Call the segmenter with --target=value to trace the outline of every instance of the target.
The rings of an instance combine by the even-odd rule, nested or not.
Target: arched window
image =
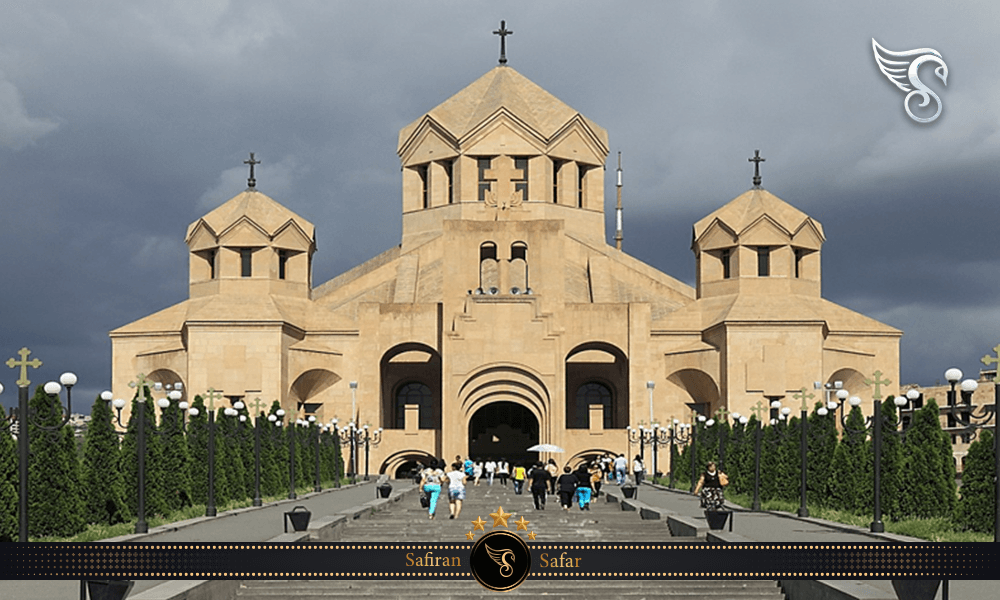
[[[602,405],[603,421],[603,428],[608,429],[612,428],[612,413],[611,409],[613,399],[611,390],[604,384],[592,381],[582,385],[577,389],[576,398],[575,424],[576,428],[589,428],[589,414],[591,405]]]
[[[409,382],[399,387],[396,394],[395,413],[396,428],[401,429],[405,428],[405,405],[419,405],[419,429],[434,429],[433,408],[433,395],[431,389],[426,385],[420,382]]]
[[[528,272],[526,260],[527,256],[527,245],[522,242],[514,242],[511,246],[510,253],[511,253],[509,273],[511,288],[511,293],[526,293],[528,286]]]
[[[486,242],[480,245],[480,278],[479,287],[485,293],[490,293],[490,288],[498,288],[499,284],[499,270],[497,258],[497,247],[495,243],[491,242]]]

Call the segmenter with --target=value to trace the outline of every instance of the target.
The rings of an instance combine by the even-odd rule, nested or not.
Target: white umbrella
[[[526,451],[531,452],[546,452],[557,453],[566,452],[561,448],[552,444],[538,444],[528,448]]]

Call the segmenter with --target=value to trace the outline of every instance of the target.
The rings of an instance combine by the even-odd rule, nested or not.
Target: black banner
[[[400,578],[471,579],[470,558],[473,542],[449,544],[339,543],[298,545],[282,544],[140,544],[62,543],[0,544],[0,579],[299,579],[395,579]],[[642,579],[699,578],[724,579],[853,578],[994,579],[1000,566],[995,545],[984,543],[870,544],[735,544],[731,545],[606,543],[602,544],[546,544],[527,543],[531,559],[530,577]]]

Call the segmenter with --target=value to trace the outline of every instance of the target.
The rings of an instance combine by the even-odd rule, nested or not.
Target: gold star
[[[503,507],[498,507],[497,512],[488,514],[490,517],[494,519],[493,527],[496,527],[502,524],[505,528],[508,527],[507,520],[513,513],[505,513],[502,508]]]
[[[474,533],[471,531],[466,533],[467,540],[473,540],[474,538]]]
[[[528,521],[522,516],[518,521],[514,521],[517,526],[517,531],[523,530],[527,531],[527,525],[531,522]]]
[[[536,537],[536,533],[532,531],[533,532],[528,532],[528,539],[533,541]]]
[[[484,527],[486,522],[480,518],[482,517],[477,516],[477,520],[470,522],[474,525],[473,531],[480,530],[486,532]]]

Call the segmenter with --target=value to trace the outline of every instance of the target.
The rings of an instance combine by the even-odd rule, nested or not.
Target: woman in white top
[[[462,502],[465,498],[465,482],[467,478],[466,473],[462,470],[463,465],[458,462],[452,463],[452,470],[446,474],[448,482],[450,519],[454,519],[459,516],[462,508]]]
[[[509,463],[505,459],[501,459],[498,463],[497,470],[497,475],[500,479],[501,483],[505,486],[507,485],[507,480],[509,473]]]
[[[632,468],[633,474],[635,481],[636,486],[639,486],[641,484],[645,470],[644,465],[640,456],[636,455],[633,461]]]
[[[481,477],[484,469],[482,459],[475,461],[473,469],[474,475],[474,485],[478,486]]]
[[[434,460],[422,473],[421,482],[421,488],[429,497],[429,504],[428,509],[429,515],[429,519],[434,519],[437,501],[441,491],[441,483],[445,480],[445,475],[439,465],[443,465],[443,461]]]

